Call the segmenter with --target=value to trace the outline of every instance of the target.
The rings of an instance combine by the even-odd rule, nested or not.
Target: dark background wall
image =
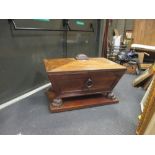
[[[42,64],[44,58],[52,58],[63,57],[63,53],[65,52],[64,45],[64,32],[55,32],[21,31],[16,31],[12,28],[7,20],[0,20],[0,104],[37,87],[44,84],[48,82],[47,76],[44,69],[43,62]],[[89,22],[93,23],[95,31],[94,33],[68,32],[67,37],[67,57],[75,57],[79,53],[84,53],[91,57],[98,56],[99,32],[99,20],[84,20],[85,24],[83,27],[75,25],[75,20],[70,20],[71,25],[75,29],[88,29]],[[50,20],[50,22],[45,22],[34,20],[14,20],[18,26],[30,27],[49,28],[58,29],[62,28],[62,20]]]

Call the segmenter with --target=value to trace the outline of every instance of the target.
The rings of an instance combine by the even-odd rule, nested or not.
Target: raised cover
[[[126,69],[125,67],[111,61],[107,59],[103,58],[90,58],[87,60],[78,60],[74,58],[62,58],[58,59],[44,59],[44,61],[46,72],[60,72],[77,71],[81,71],[98,70],[110,70]]]

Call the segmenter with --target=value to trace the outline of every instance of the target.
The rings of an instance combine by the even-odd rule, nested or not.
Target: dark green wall
[[[63,53],[65,49],[63,47],[64,38],[63,37],[63,32],[52,32],[20,31],[16,31],[11,28],[8,20],[0,20],[0,104],[8,100],[24,93],[48,82],[47,75],[46,75],[42,61],[45,58],[52,58],[63,57]],[[67,48],[68,48],[67,53],[67,57],[75,57],[79,53],[85,53],[90,57],[98,55],[98,47],[99,29],[97,20],[85,20],[86,24],[83,28],[75,25],[75,20],[69,20],[73,28],[78,29],[87,29],[88,25],[87,23],[92,22],[94,26],[95,32],[91,33],[69,32],[67,36],[67,43],[68,41]],[[49,22],[42,22],[30,20],[15,20],[18,26],[33,27],[31,26],[38,27],[53,28],[57,29],[62,28],[62,20],[52,20]]]

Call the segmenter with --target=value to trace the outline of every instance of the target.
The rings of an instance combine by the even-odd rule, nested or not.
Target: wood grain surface
[[[104,58],[90,58],[87,60],[79,60],[72,58],[63,58],[59,59],[44,59],[45,68],[52,86],[47,93],[48,97],[50,101],[50,108],[52,112],[57,112],[76,109],[95,106],[100,105],[109,104],[118,102],[118,100],[114,98],[109,98],[113,89],[126,70],[126,67],[122,66]]]
[[[125,69],[125,67],[111,61],[107,59],[103,58],[90,58],[87,60],[77,60],[73,58],[61,58],[59,59],[44,59],[44,61],[46,72],[57,72],[74,71],[83,71],[96,70],[100,70],[117,69]]]
[[[155,19],[137,19],[135,20],[134,21],[133,38],[134,36],[133,40],[133,43],[146,45],[155,46]]]

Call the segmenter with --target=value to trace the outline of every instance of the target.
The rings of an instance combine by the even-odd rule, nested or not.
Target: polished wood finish
[[[51,111],[53,111],[52,109],[58,110],[59,113],[59,109],[65,109],[60,111],[62,111],[82,107],[86,107],[90,106],[101,105],[101,99],[102,101],[102,105],[116,102],[116,101],[109,99],[111,94],[112,90],[115,86],[121,77],[124,73],[126,69],[125,67],[108,60],[104,58],[90,58],[87,60],[79,60],[72,58],[67,58],[63,59],[45,59],[44,62],[46,71],[49,79],[52,84],[52,86],[48,92],[48,97],[50,98],[51,104]],[[97,94],[103,95],[104,93],[104,98],[98,98],[92,99],[85,97],[87,98],[83,99],[83,102],[81,96],[93,95]],[[76,103],[75,100],[71,101],[66,101],[66,98],[76,97],[79,96],[80,100],[79,101],[77,97],[77,101]],[[89,103],[84,103],[84,102],[88,102]],[[82,104],[77,104],[80,103]]]
[[[107,70],[111,69],[115,70],[120,69],[124,69],[126,68],[109,60],[104,58],[90,58],[87,60],[77,60],[74,58],[61,58],[59,59],[44,59],[44,61],[46,72],[51,72],[49,73],[55,72],[53,73],[60,72],[69,72],[86,71]]]
[[[98,92],[111,92],[111,91],[114,87],[118,81],[121,77],[124,72],[125,71],[106,71],[98,72],[93,71],[91,72],[81,72],[66,74],[49,74],[49,80],[52,81],[52,87],[58,97],[62,98],[62,97],[81,96],[82,94],[87,95],[85,94],[90,94]],[[90,80],[92,81],[92,85],[89,87],[87,84],[88,80]]]

